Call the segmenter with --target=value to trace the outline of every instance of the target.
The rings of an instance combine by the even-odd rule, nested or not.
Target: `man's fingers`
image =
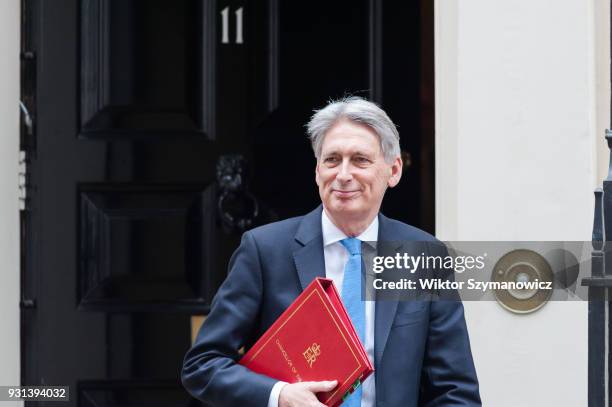
[[[279,395],[278,406],[281,407],[297,406],[320,407],[324,407],[326,406],[317,400],[316,393],[328,391],[336,387],[338,383],[335,379],[334,381],[300,382],[286,385],[282,387]]]
[[[324,392],[329,391],[336,387],[337,383],[337,379],[332,381],[325,381],[313,382],[309,382],[307,386],[308,390],[309,390],[315,393],[320,392]]]

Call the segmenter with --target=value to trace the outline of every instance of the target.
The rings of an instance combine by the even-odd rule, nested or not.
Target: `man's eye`
[[[338,161],[337,157],[326,157],[324,160],[325,163],[336,163]]]
[[[359,163],[367,163],[371,161],[365,157],[359,156],[357,157],[355,157],[355,161]]]

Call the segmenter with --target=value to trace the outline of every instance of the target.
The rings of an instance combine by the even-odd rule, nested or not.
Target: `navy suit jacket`
[[[240,246],[230,259],[229,274],[213,300],[211,310],[201,329],[193,346],[186,355],[182,372],[182,384],[195,397],[212,406],[266,406],[273,386],[277,380],[251,371],[236,363],[240,358],[239,349],[244,346],[248,350],[255,342],[316,276],[325,276],[321,215],[322,206],[307,215],[263,226],[244,233]],[[377,407],[448,406],[480,406],[478,383],[472,358],[462,305],[460,301],[410,301],[382,300],[375,303],[375,379]],[[436,241],[434,237],[418,229],[379,214],[379,241]]]

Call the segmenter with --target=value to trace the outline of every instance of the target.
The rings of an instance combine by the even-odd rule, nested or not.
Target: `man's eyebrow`
[[[357,150],[348,152],[352,155],[357,155],[370,156],[375,154],[376,153],[370,151],[370,152],[362,150]],[[320,155],[324,156],[337,155],[341,153],[337,150],[335,149],[323,153]]]

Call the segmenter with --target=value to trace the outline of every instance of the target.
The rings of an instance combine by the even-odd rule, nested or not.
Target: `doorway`
[[[68,385],[71,390],[70,405],[91,406],[108,405],[176,406],[195,404],[180,386],[179,374],[183,356],[190,345],[192,315],[206,315],[217,287],[225,276],[227,263],[244,230],[269,221],[305,214],[319,204],[313,173],[315,162],[303,128],[314,108],[321,107],[330,99],[353,93],[380,103],[398,125],[406,170],[399,186],[388,192],[382,210],[386,215],[434,232],[434,190],[433,6],[428,1],[386,2],[381,0],[288,2],[280,0],[242,1],[184,0],[33,0],[22,3],[22,98],[35,119],[32,133],[22,129],[22,149],[27,151],[30,192],[22,224],[22,383]]]

